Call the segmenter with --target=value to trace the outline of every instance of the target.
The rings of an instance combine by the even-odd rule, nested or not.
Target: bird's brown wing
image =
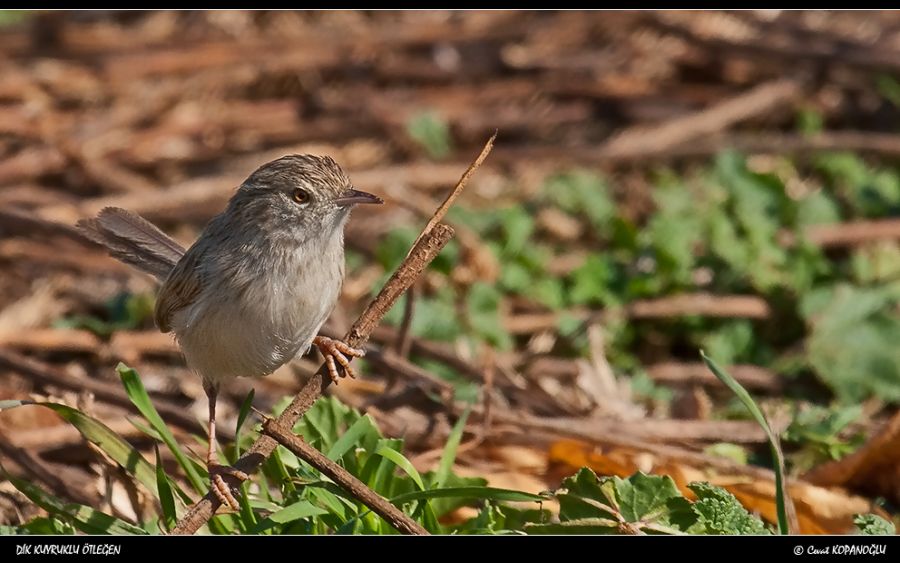
[[[196,247],[192,247],[178,263],[164,282],[157,297],[154,314],[156,325],[163,332],[170,332],[172,328],[171,322],[174,314],[194,302],[202,290],[203,282],[198,267],[200,260],[200,253]]]

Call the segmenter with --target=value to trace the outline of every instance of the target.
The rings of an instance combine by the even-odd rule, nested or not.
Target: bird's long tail
[[[81,220],[77,224],[78,229],[89,239],[106,248],[112,256],[125,263],[154,276],[163,282],[185,252],[185,248],[149,222],[136,214],[120,208],[106,207],[94,218]]]

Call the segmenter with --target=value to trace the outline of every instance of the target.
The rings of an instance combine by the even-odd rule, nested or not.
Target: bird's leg
[[[235,511],[239,510],[240,506],[231,489],[222,476],[229,475],[241,481],[249,479],[247,474],[232,467],[220,465],[217,460],[216,451],[216,403],[218,391],[217,385],[204,379],[203,386],[208,399],[209,407],[208,430],[207,466],[210,479],[210,488],[222,504]]]
[[[356,376],[350,365],[350,361],[347,356],[356,357],[362,357],[366,354],[364,350],[351,347],[342,341],[322,336],[317,336],[313,339],[313,343],[324,356],[329,375],[333,383],[337,384],[340,375],[338,371],[336,363],[342,367],[345,375],[355,378]]]

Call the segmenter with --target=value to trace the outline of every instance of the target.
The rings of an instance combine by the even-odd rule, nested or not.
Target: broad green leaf
[[[712,486],[708,483],[692,483],[687,486],[697,495],[698,500],[691,504],[691,508],[698,517],[698,523],[690,530],[694,533],[700,533],[718,535],[766,535],[770,533],[762,521],[748,512],[731,493],[721,488]]]
[[[894,524],[875,514],[858,514],[854,516],[854,524],[861,534],[866,535],[896,535],[896,528]]]

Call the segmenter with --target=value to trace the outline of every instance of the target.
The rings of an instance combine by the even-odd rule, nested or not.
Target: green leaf
[[[574,526],[580,530],[591,528],[591,533],[617,533],[620,528],[633,524],[637,528],[649,528],[653,531],[661,532],[669,526],[669,511],[671,501],[682,498],[673,480],[667,476],[654,476],[637,473],[625,480],[615,477],[598,478],[594,472],[583,467],[576,475],[565,480],[561,492],[557,495],[560,505],[559,517],[561,524]],[[666,533],[678,533],[677,529],[668,529]]]
[[[449,127],[445,119],[432,110],[415,114],[407,124],[407,131],[410,137],[421,145],[433,159],[443,159],[452,152],[452,141]]]
[[[690,529],[694,533],[700,533],[718,535],[765,535],[770,533],[763,522],[749,513],[732,494],[722,488],[713,486],[708,483],[690,483],[688,487],[697,495],[698,500],[691,504],[691,508],[698,517],[697,527]]]
[[[541,502],[548,499],[542,496],[514,490],[478,486],[476,487],[453,487],[439,488],[412,492],[396,496],[390,499],[392,504],[398,505],[417,500],[445,498],[477,499],[497,501],[516,502]]]
[[[900,284],[863,288],[841,283],[829,289],[822,289],[804,298],[801,307],[811,325],[811,331],[806,344],[809,361],[817,376],[832,389],[843,403],[857,403],[873,395],[885,401],[900,402],[900,346],[900,317],[891,312],[900,304]]]
[[[663,513],[670,500],[681,496],[673,480],[667,476],[646,475],[640,471],[626,480],[613,478],[620,512],[628,522],[637,522],[653,515]]]
[[[609,229],[611,223],[616,214],[616,206],[609,193],[608,187],[602,178],[594,173],[586,170],[573,170],[550,178],[545,185],[544,192],[551,201],[569,213],[586,215],[594,227],[601,233]]]
[[[501,321],[499,311],[500,303],[503,297],[496,287],[482,282],[475,282],[469,289],[467,304],[468,308],[468,317],[471,327],[477,335],[499,348],[506,350],[512,347],[512,340]]]
[[[775,464],[774,468],[776,489],[776,503],[779,531],[783,536],[790,533],[787,511],[787,505],[790,501],[785,488],[784,465],[784,459],[777,436],[773,432],[764,415],[747,391],[731,376],[719,368],[716,363],[701,351],[701,357],[717,378],[721,381],[737,396],[766,434]]]
[[[752,322],[743,319],[727,321],[719,325],[718,329],[707,334],[702,339],[703,348],[709,351],[709,355],[718,358],[721,363],[728,365],[751,360],[750,355],[755,345],[755,336]]]
[[[174,496],[168,478],[165,473],[160,455],[159,448],[155,446],[156,464],[156,475],[157,487],[159,491],[159,498],[162,510],[162,522],[166,531],[172,530],[177,523],[178,517]]]
[[[250,533],[255,535],[281,524],[282,525],[290,523],[300,519],[312,517],[329,513],[306,500],[302,500],[291,504],[277,511],[260,521],[256,527]]]
[[[83,533],[101,535],[149,535],[146,531],[123,520],[83,505],[76,503],[68,503],[42,490],[38,487],[26,481],[17,478],[9,474],[0,464],[0,475],[34,503],[53,515],[61,516],[69,520],[73,526]]]
[[[615,265],[609,257],[597,255],[589,255],[585,262],[571,273],[572,287],[568,295],[568,299],[572,304],[579,305],[589,304],[602,305],[612,304],[616,299],[610,287],[616,276]]]
[[[504,255],[510,256],[514,256],[521,252],[529,243],[535,227],[535,222],[530,212],[524,208],[519,206],[502,208],[497,212],[500,221],[503,238],[505,242],[504,251]]]
[[[331,460],[336,461],[342,458],[350,449],[359,444],[362,437],[368,434],[377,434],[377,430],[374,425],[370,417],[367,415],[361,417],[354,422],[347,431],[343,433],[339,439],[331,446],[326,455]]]
[[[866,535],[896,535],[896,529],[894,524],[875,514],[858,514],[854,516],[854,524],[861,534]]]
[[[449,436],[446,444],[442,453],[438,468],[432,488],[438,489],[443,486],[451,472],[453,464],[455,460],[458,447],[461,441],[467,420],[472,408],[472,404],[469,404],[454,426]]]
[[[704,448],[704,454],[729,459],[740,465],[747,465],[749,461],[747,449],[741,445],[725,442],[716,443]]]
[[[398,451],[385,445],[381,445],[376,449],[375,454],[383,457],[389,460],[404,471],[408,475],[411,477],[420,490],[426,490],[421,476],[409,460]]]
[[[236,424],[234,444],[234,458],[231,463],[235,463],[239,457],[240,459],[240,445],[241,431],[246,420],[250,412],[255,394],[255,390],[251,389],[245,398],[240,407]]]

